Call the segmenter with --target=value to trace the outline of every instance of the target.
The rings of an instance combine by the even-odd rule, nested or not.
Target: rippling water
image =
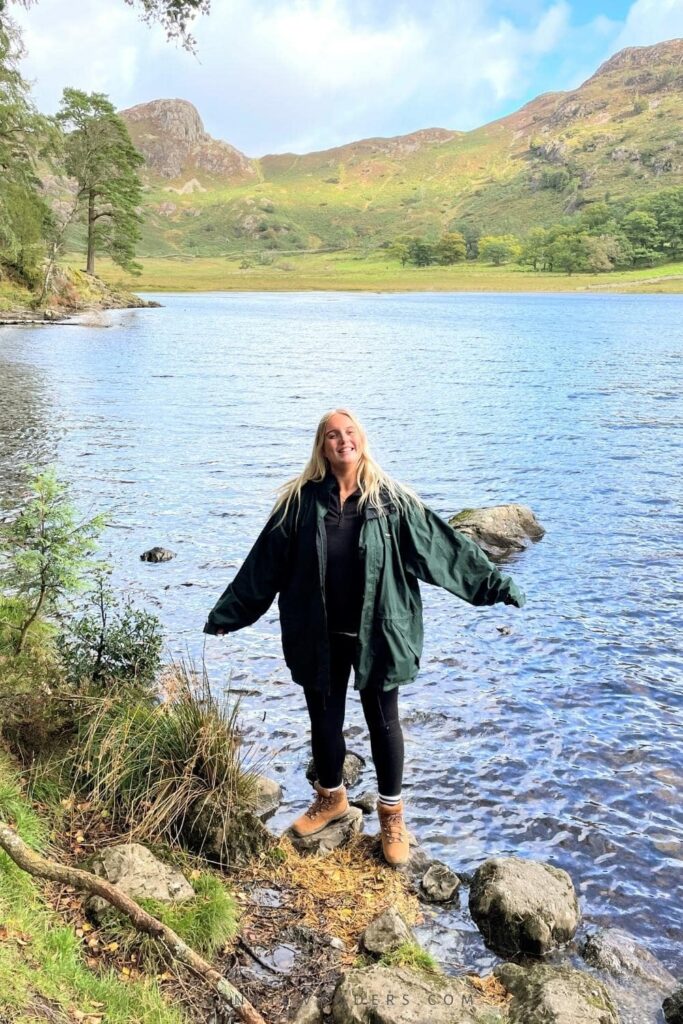
[[[267,516],[276,486],[300,470],[309,453],[315,424],[325,408],[347,403],[366,423],[376,457],[395,477],[413,485],[444,518],[465,507],[518,500],[531,506],[547,529],[546,537],[509,564],[529,598],[525,608],[474,609],[444,592],[425,587],[425,652],[421,675],[400,693],[406,746],[405,791],[409,824],[429,850],[459,870],[472,870],[484,857],[513,853],[550,860],[570,872],[580,893],[585,920],[627,928],[674,970],[683,973],[683,744],[681,399],[683,363],[680,298],[671,296],[228,294],[160,296],[165,308],[110,313],[88,326],[5,329],[0,333],[0,488],[9,502],[18,502],[27,464],[58,463],[84,510],[109,510],[111,524],[105,538],[120,584],[162,616],[171,651],[201,656],[205,614],[234,573]],[[205,652],[214,686],[243,691],[242,720],[254,755],[271,758],[266,770],[285,785],[285,802],[272,824],[282,827],[309,802],[306,705],[281,660],[276,606],[257,625],[225,640],[208,639]],[[491,962],[465,910],[436,915],[429,931],[432,947],[453,967]],[[346,745],[369,759],[360,788],[375,785],[358,693],[348,700]],[[157,542],[179,553],[174,561],[158,567],[139,562],[139,553]]]

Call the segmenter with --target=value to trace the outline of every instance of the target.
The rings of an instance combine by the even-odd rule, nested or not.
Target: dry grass
[[[504,1006],[508,1004],[512,998],[511,995],[501,982],[492,974],[482,977],[471,975],[467,975],[467,980],[486,1001],[496,1006]]]
[[[360,935],[370,922],[393,904],[410,925],[421,921],[420,905],[403,874],[389,867],[382,861],[378,840],[372,836],[357,834],[347,846],[335,850],[327,856],[299,854],[287,837],[282,837],[279,843],[280,857],[276,859],[271,856],[258,861],[233,877],[233,885],[256,884],[281,889],[291,924],[299,924],[340,937],[347,948],[344,957],[349,964],[355,959]],[[261,907],[251,904],[244,907],[244,928],[252,930],[263,916]]]

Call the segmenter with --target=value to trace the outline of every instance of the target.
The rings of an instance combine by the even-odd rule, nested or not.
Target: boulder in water
[[[593,1024],[620,1024],[617,1011],[604,985],[593,976],[564,965],[560,966],[539,964],[526,968],[508,962],[496,968],[493,975],[514,995],[509,1010],[509,1024]]]
[[[476,542],[493,561],[500,561],[515,552],[524,550],[530,542],[540,540],[546,532],[529,507],[519,504],[511,503],[502,505],[476,509],[466,509],[449,519],[449,524],[455,529]]]
[[[358,780],[363,768],[366,764],[366,759],[359,754],[352,751],[348,751],[345,756],[342,771],[343,776],[342,781],[347,788],[353,786]],[[314,761],[311,757],[307,766],[306,773],[307,780],[312,784],[317,778],[317,774]]]
[[[176,556],[174,552],[159,546],[156,546],[142,553],[140,557],[141,560],[152,563],[161,563],[169,561]]]
[[[519,953],[542,955],[559,945],[568,942],[574,935],[581,919],[577,896],[570,876],[563,870],[544,863],[512,857],[490,859],[480,866],[473,875],[469,898],[470,912],[487,945],[502,956],[514,956]]]

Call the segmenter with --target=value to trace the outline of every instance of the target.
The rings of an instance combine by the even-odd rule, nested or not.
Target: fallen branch
[[[70,885],[79,890],[101,897],[128,917],[137,929],[158,939],[165,944],[171,954],[209,985],[214,991],[244,1024],[267,1024],[256,1008],[218,971],[191,948],[169,927],[145,911],[132,899],[111,883],[85,870],[67,866],[46,858],[32,850],[7,823],[0,822],[0,846],[19,867],[33,876]]]

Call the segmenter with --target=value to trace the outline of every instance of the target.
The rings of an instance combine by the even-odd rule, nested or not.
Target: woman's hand
[[[507,594],[503,599],[503,603],[521,608],[523,607],[526,602],[526,596],[522,590],[513,582],[511,582]]]
[[[209,619],[205,624],[203,630],[204,633],[210,635],[216,635],[223,636],[228,632],[225,628],[221,627],[214,627]]]

